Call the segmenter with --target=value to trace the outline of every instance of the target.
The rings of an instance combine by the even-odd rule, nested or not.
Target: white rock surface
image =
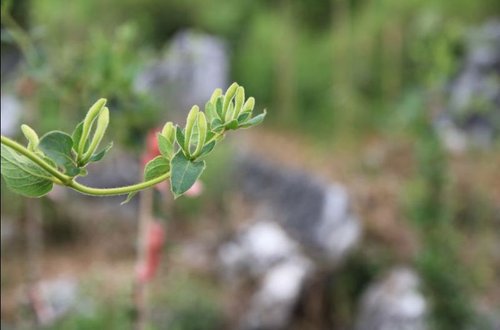
[[[427,308],[427,303],[419,287],[419,279],[415,272],[407,268],[396,268],[389,272],[387,276],[370,286],[362,297],[359,317],[356,326],[356,330],[423,330],[427,329],[426,320]]]
[[[301,253],[298,246],[276,222],[264,221],[258,221],[239,233],[234,240],[223,245],[219,250],[219,258],[225,278],[229,281],[234,283],[243,278],[251,277],[258,280],[258,288],[251,298],[247,312],[243,317],[240,325],[242,329],[281,329],[287,326],[293,309],[298,299],[304,282],[307,276],[313,269],[313,263]]]
[[[259,221],[248,228],[235,238],[236,239],[223,245],[219,250],[219,257],[228,278],[234,278],[243,274],[253,276],[262,276],[275,264],[299,253],[296,244],[283,230],[277,223],[268,221]]]
[[[336,264],[340,262],[343,257],[355,246],[360,239],[361,233],[361,226],[359,221],[350,209],[349,198],[345,189],[339,185],[330,185],[326,190],[322,216],[321,220],[315,229],[317,240],[326,251],[331,261]]]
[[[285,329],[289,321],[291,313],[299,295],[304,282],[311,269],[311,264],[307,259],[300,257],[296,257],[278,264],[271,268],[265,276],[259,289],[252,299],[249,310],[245,316],[242,329]]]

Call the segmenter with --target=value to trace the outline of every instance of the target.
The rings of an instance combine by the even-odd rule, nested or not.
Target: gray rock
[[[22,56],[19,50],[12,44],[2,42],[1,49],[1,59],[0,63],[1,73],[1,83],[2,85],[8,82],[13,80],[16,76],[19,67],[22,62]],[[4,38],[3,34],[1,38]]]
[[[452,151],[460,151],[464,149],[461,140],[466,140],[468,146],[486,148],[490,146],[494,138],[500,136],[500,21],[491,21],[478,28],[474,29],[469,33],[466,43],[466,53],[461,70],[449,86],[449,99],[447,108],[440,118],[440,122],[444,121],[447,125],[437,125],[438,129],[445,128],[440,134]]]
[[[47,280],[39,282],[36,287],[36,292],[33,293],[36,297],[37,304],[36,309],[37,316],[42,325],[48,326],[52,324],[70,311],[76,308],[80,301],[79,299],[78,284],[75,279],[66,277],[62,277],[51,280]]]
[[[360,312],[355,329],[358,330],[422,330],[427,329],[426,320],[427,308],[427,303],[419,288],[419,278],[412,270],[405,268],[396,268],[389,272],[387,276],[379,281],[371,285],[363,295],[360,308]]]
[[[351,210],[349,197],[345,189],[339,185],[325,183],[320,179],[299,171],[284,169],[265,162],[256,157],[240,156],[235,166],[236,188],[256,207],[255,220],[232,240],[220,247],[218,256],[225,279],[229,284],[250,277],[258,283],[257,288],[250,299],[248,308],[240,323],[241,329],[286,329],[289,324],[293,310],[298,301],[305,282],[318,268],[334,268],[340,263],[359,240],[361,231],[359,220]]]
[[[236,166],[238,172],[236,176],[238,186],[245,196],[259,204],[268,206],[273,212],[273,217],[282,225],[284,229],[306,249],[308,253],[323,259],[332,266],[339,263],[349,250],[353,248],[360,239],[361,229],[359,220],[352,211],[350,205],[350,200],[346,191],[342,186],[335,184],[328,184],[319,178],[314,177],[302,172],[279,168],[253,157],[241,157]]]
[[[0,112],[1,116],[1,134],[7,136],[12,136],[16,135],[19,131],[20,122],[22,114],[22,106],[20,101],[13,95],[5,93],[1,93],[1,108]]]
[[[291,257],[299,255],[300,253],[297,245],[277,223],[269,221],[258,221],[247,228],[237,235],[235,239],[221,246],[218,253],[218,257],[222,264],[226,279],[232,280],[244,276],[260,277],[266,274],[270,268],[281,262]]]
[[[298,299],[305,280],[313,269],[313,263],[301,253],[297,245],[276,222],[264,221],[258,221],[239,233],[234,240],[223,245],[219,250],[219,257],[226,280],[232,282],[250,276],[260,280],[256,291],[252,296],[247,310],[240,323],[240,329],[283,329],[288,325],[292,311]]]
[[[306,258],[296,257],[280,263],[271,268],[266,274],[257,293],[253,295],[249,310],[245,316],[242,327],[244,329],[285,329],[289,323],[291,314],[300,294],[304,282],[311,270],[311,264]]]
[[[134,83],[135,89],[140,92],[146,92],[152,94],[164,108],[175,110],[183,116],[194,103],[203,107],[210,97],[215,88],[225,88],[228,84],[228,74],[229,60],[225,43],[218,37],[187,30],[180,32],[174,36],[163,59],[154,64],[139,74]]]

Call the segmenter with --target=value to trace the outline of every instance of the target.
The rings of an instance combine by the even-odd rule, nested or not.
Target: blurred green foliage
[[[158,295],[156,303],[164,306],[161,314],[165,315],[166,310],[168,319],[165,323],[161,323],[164,328],[179,330],[202,330],[219,329],[223,328],[223,323],[222,312],[215,286],[207,280],[186,273],[178,272],[172,272],[165,284],[171,289]]]
[[[174,0],[70,1],[62,3],[54,0],[15,0],[16,15],[29,30],[37,49],[37,61],[25,73],[37,83],[33,93],[25,96],[40,113],[33,126],[42,132],[55,126],[66,129],[74,125],[90,105],[89,101],[105,95],[109,100],[111,111],[118,112],[109,129],[114,141],[129,145],[141,145],[144,133],[169,111],[155,107],[150,99],[133,91],[132,79],[146,62],[157,56],[171,37],[182,28],[192,28],[221,36],[227,40],[231,50],[231,79],[239,82],[265,107],[269,108],[270,124],[320,138],[328,148],[339,138],[360,139],[374,133],[391,136],[400,133],[416,138],[417,173],[409,184],[405,200],[406,212],[419,236],[422,249],[415,261],[432,304],[433,327],[437,329],[461,329],[473,324],[471,271],[460,265],[461,227],[467,222],[463,219],[491,218],[493,206],[482,203],[466,207],[452,201],[455,187],[449,182],[449,165],[427,116],[442,99],[429,91],[441,91],[459,68],[466,29],[500,14],[499,0],[312,0],[308,1],[220,0]],[[184,284],[167,284],[177,289],[167,299],[175,315],[171,328],[196,329],[206,325],[217,329],[220,313],[204,295],[203,286],[186,280]],[[348,302],[334,311],[340,324],[348,324],[355,312],[355,298],[385,264],[378,256],[376,264],[364,256],[353,259],[347,267],[356,275],[342,274],[332,298],[335,302]],[[92,328],[122,328],[122,315],[110,312],[110,321],[104,321],[104,314],[81,322]],[[216,175],[206,175],[209,195],[220,194],[226,182]],[[204,200],[184,200],[177,206],[182,214],[197,212]],[[217,165],[208,169],[223,172]],[[193,315],[202,315],[198,321]]]
[[[409,89],[424,84],[441,87],[456,69],[464,28],[500,12],[496,0],[470,1],[425,0],[421,1],[376,0],[336,1],[238,1],[220,0],[208,2],[200,0],[183,1],[123,0],[118,7],[113,1],[75,1],[61,8],[57,0],[31,1],[30,12],[33,27],[43,28],[46,43],[57,53],[49,56],[57,59],[56,67],[67,62],[64,58],[82,58],[73,61],[80,69],[70,77],[79,77],[80,84],[94,86],[88,91],[79,94],[84,100],[95,91],[111,93],[119,99],[130,100],[129,75],[134,64],[138,64],[136,46],[160,48],[178,30],[189,27],[217,34],[227,39],[232,49],[233,79],[246,86],[250,94],[274,110],[270,114],[278,124],[302,128],[321,136],[332,136],[331,132],[348,133],[354,137],[361,131],[368,132],[388,129],[387,123]],[[62,72],[73,72],[74,67],[66,65]],[[108,63],[110,52],[116,55],[115,61]],[[130,40],[132,29],[135,33],[134,45]],[[139,104],[123,101],[130,108]],[[137,115],[130,123],[143,118]],[[116,28],[126,23],[128,28]],[[93,30],[98,30],[101,35],[96,36]],[[68,89],[75,86],[64,83]]]
[[[413,221],[422,242],[422,250],[416,258],[416,265],[423,279],[423,286],[431,300],[432,329],[465,329],[469,327],[473,319],[473,308],[471,302],[472,298],[470,294],[470,273],[460,262],[458,256],[459,243],[449,200],[450,195],[446,157],[434,130],[428,123],[424,117],[418,129],[420,138],[417,147],[417,177],[409,190],[413,195],[410,199],[409,216]]]
[[[84,330],[107,329],[126,329],[130,327],[130,317],[127,313],[127,309],[115,302],[111,304],[103,304],[96,309],[99,311],[91,315],[73,314],[59,322],[54,326],[50,327],[51,330]]]

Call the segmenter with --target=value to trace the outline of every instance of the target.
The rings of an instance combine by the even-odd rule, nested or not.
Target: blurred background
[[[99,198],[82,196],[61,187],[39,200],[21,198],[8,190],[2,179],[1,212],[1,329],[383,329],[500,329],[500,3],[496,0],[338,0],[212,1],[110,0],[104,1],[2,0],[1,61],[1,134],[23,141],[19,126],[25,122],[42,134],[54,128],[71,132],[97,98],[106,97],[112,116],[107,138],[115,146],[101,163],[89,166],[89,175],[80,180],[92,186],[111,187],[140,181],[144,161],[155,156],[154,133],[167,119],[182,123],[192,104],[204,105],[215,88],[226,88],[234,81],[245,87],[247,96],[255,96],[257,112],[268,109],[266,121],[255,129],[232,133],[208,159],[208,168],[189,195],[174,201],[166,186],[147,192],[120,206],[125,197]]]

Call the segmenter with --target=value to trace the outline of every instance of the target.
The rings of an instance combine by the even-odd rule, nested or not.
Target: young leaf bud
[[[205,144],[207,133],[207,123],[205,115],[203,112],[199,112],[198,115],[197,130],[198,128],[198,139],[195,151],[193,154],[193,158],[194,157],[198,156]]]
[[[222,95],[222,89],[218,88],[216,88],[211,97],[209,102],[214,105],[215,105],[215,103],[218,97]]]
[[[232,120],[234,112],[234,104],[232,103],[230,103],[228,108],[226,112],[225,119],[225,124],[226,124]]]
[[[185,132],[185,142],[184,149],[188,151],[191,143],[191,137],[194,125],[195,125],[198,115],[199,111],[199,107],[196,105],[191,108],[191,109],[187,117]]]
[[[234,82],[227,90],[225,96],[224,95],[223,110],[223,114],[225,117],[228,108],[235,94],[238,87],[238,84]]]
[[[175,139],[175,128],[172,122],[167,122],[164,126],[161,132],[162,135],[167,139],[169,143],[173,143]]]
[[[207,118],[207,122],[211,122],[214,119],[218,118],[218,116],[216,112],[215,105],[208,101],[205,106],[205,113]]]
[[[93,154],[99,145],[107,129],[109,122],[109,109],[105,106],[98,115],[96,129],[90,145],[83,158],[86,163]]]
[[[78,152],[79,156],[83,155],[85,150],[84,149],[93,123],[105,105],[107,99],[101,98],[91,106],[84,120],[80,142],[78,148]]]
[[[243,107],[241,112],[243,113],[248,112],[252,112],[254,108],[255,102],[255,101],[254,97],[249,97],[243,106]]]
[[[31,151],[35,151],[38,146],[39,140],[37,133],[30,127],[27,125],[23,124],[21,127],[22,131],[24,135],[28,141],[28,149]]]
[[[231,118],[232,119],[236,119],[241,111],[245,98],[245,92],[243,87],[241,86],[237,88],[235,99],[235,103],[234,112]]]

